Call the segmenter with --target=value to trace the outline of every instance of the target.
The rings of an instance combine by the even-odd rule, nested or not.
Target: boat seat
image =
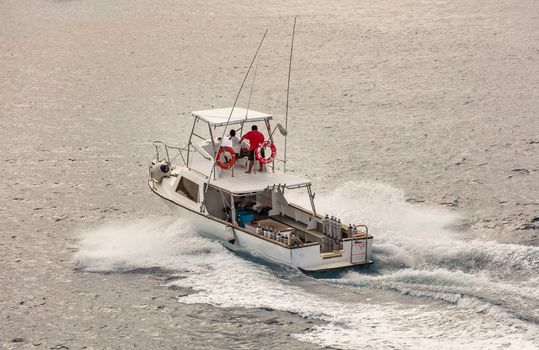
[[[323,233],[318,230],[315,229],[307,230],[307,226],[305,224],[297,222],[291,218],[289,218],[285,216],[279,215],[275,215],[277,216],[271,216],[271,220],[272,219],[300,231],[304,232],[313,236],[319,239],[321,239],[324,237]]]

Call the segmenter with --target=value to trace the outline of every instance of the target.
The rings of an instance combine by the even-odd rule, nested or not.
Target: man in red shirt
[[[248,171],[245,173],[251,173],[254,163],[255,155],[255,151],[261,143],[262,144],[265,140],[264,134],[258,131],[256,124],[251,127],[251,130],[241,137],[240,144],[246,138],[249,142],[249,151],[248,155],[249,165]],[[263,170],[263,163],[260,162],[260,167],[259,171],[262,172]],[[261,155],[264,157],[264,150],[262,149]]]

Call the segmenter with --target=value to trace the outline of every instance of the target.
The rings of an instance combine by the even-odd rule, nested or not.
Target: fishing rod
[[[289,102],[289,98],[290,82],[292,62],[294,42],[296,24],[297,16],[294,17],[294,22],[292,35],[290,52],[289,63],[288,77],[287,88],[286,107],[285,118],[285,129],[286,131],[284,145],[284,172],[286,172],[287,152],[288,118]]]
[[[244,78],[237,94],[234,103],[232,107],[225,126],[222,137],[224,137],[229,123],[235,107],[239,98],[244,85],[247,78],[256,59],[258,54],[267,34],[268,30],[269,29],[266,29],[257,49]]]
[[[268,29],[266,29],[251,62],[242,82],[227,120],[221,139],[221,141],[224,137],[235,108],[246,80],[247,80],[248,76],[255,61],[262,45],[267,35]],[[211,179],[215,169],[215,164],[211,169],[208,179],[208,184],[204,193],[204,201],[201,205],[201,212],[204,205],[205,207],[205,200],[207,192],[210,186]]]

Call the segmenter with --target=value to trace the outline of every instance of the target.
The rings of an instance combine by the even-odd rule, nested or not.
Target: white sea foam
[[[110,223],[83,233],[79,236],[78,249],[74,257],[76,266],[89,271],[121,271],[144,268],[183,269],[196,269],[199,263],[204,264],[206,258],[213,258],[216,251],[221,253],[226,251],[221,245],[198,236],[187,221],[170,217],[156,217],[154,218],[123,222]]]
[[[78,266],[89,270],[104,271],[156,267],[175,270],[184,277],[171,283],[197,291],[180,299],[185,303],[205,303],[225,307],[268,308],[292,312],[327,321],[308,333],[294,335],[299,339],[323,345],[354,349],[360,347],[385,348],[389,347],[404,348],[505,348],[524,349],[537,347],[537,321],[532,314],[538,305],[536,268],[539,260],[536,248],[477,241],[464,241],[461,234],[452,231],[449,227],[458,221],[458,217],[450,212],[407,203],[401,191],[385,185],[366,183],[349,183],[328,194],[319,195],[318,207],[322,213],[327,209],[349,222],[366,222],[375,236],[374,267],[368,272],[347,272],[339,278],[312,281],[296,275],[281,277],[269,268],[234,255],[218,244],[195,235],[193,228],[184,221],[167,218],[155,218],[126,224],[108,225],[82,235],[76,259]],[[376,298],[378,290],[397,292],[391,302]],[[399,293],[418,298],[413,304],[399,298]],[[358,293],[371,295],[369,303]]]

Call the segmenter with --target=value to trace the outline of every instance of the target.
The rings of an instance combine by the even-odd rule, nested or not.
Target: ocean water
[[[347,349],[368,348],[400,348],[535,349],[539,344],[539,280],[536,272],[539,267],[539,248],[474,240],[473,233],[457,231],[459,219],[455,214],[443,209],[408,203],[402,191],[385,184],[364,182],[350,182],[317,197],[318,210],[331,212],[348,221],[366,223],[375,237],[373,256],[375,265],[358,270],[307,276],[293,269],[268,263],[257,257],[235,255],[216,242],[198,236],[190,222],[168,216],[106,225],[81,234],[75,259],[76,265],[83,270],[103,272],[158,268],[167,270],[173,278],[166,285],[187,288],[190,292],[178,299],[178,303],[211,305],[215,307],[278,310],[322,322],[307,332],[291,334],[297,339],[315,345]],[[302,196],[298,192],[296,200],[300,203]],[[357,205],[358,201],[369,205]]]
[[[538,1],[529,0],[375,1],[343,0],[285,2],[270,0],[204,1],[96,0],[0,1],[0,161],[3,167],[0,195],[0,349],[56,348],[233,349],[393,348],[398,349],[538,349],[539,143],[539,104]],[[188,111],[231,106],[263,32],[269,30],[259,56],[256,82],[250,76],[237,104],[246,108],[252,86],[251,108],[271,114],[284,126],[290,37],[294,16],[298,17],[290,91],[288,154],[290,172],[313,179],[318,211],[368,225],[374,237],[374,265],[360,270],[311,276],[246,255],[237,255],[217,243],[197,236],[195,226],[176,217],[146,188],[147,165],[153,154],[152,140],[184,146],[192,123]],[[282,154],[283,140],[278,135],[277,154]]]

